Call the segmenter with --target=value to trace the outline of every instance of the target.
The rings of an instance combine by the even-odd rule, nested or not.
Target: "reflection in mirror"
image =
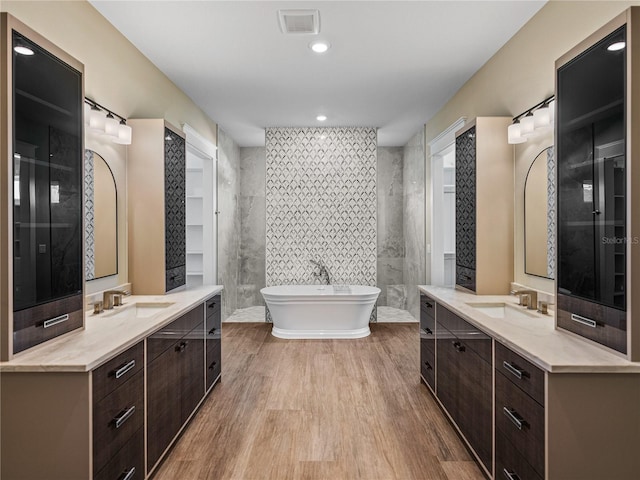
[[[98,154],[91,150],[85,150],[85,277],[87,281],[117,274],[117,196],[115,180],[112,171],[104,159]]]
[[[555,271],[555,164],[554,147],[550,146],[537,155],[530,166],[525,182],[524,193],[525,272],[527,274],[553,279]]]

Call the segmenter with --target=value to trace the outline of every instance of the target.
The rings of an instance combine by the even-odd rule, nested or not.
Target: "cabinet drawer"
[[[435,391],[435,351],[433,347],[435,346],[432,341],[421,339],[420,360],[420,367],[421,375],[430,387]]]
[[[543,479],[505,437],[500,430],[496,430],[495,473],[495,480],[543,480]]]
[[[436,310],[438,323],[444,327],[467,347],[472,348],[485,362],[492,363],[492,338],[457,315],[441,305],[437,303]],[[438,330],[438,336],[441,334]]]
[[[208,340],[207,343],[206,368],[206,388],[208,391],[221,373],[221,344],[220,340]]]
[[[476,291],[476,270],[471,268],[466,267],[461,265],[456,265],[456,284],[471,291]],[[473,248],[475,253],[475,244],[470,248]]]
[[[435,321],[435,307],[436,303],[435,300],[424,294],[420,294],[420,307],[423,312],[429,317]]]
[[[13,352],[17,353],[83,326],[84,317],[83,306],[83,295],[81,294],[14,312],[13,317]]]
[[[565,295],[557,294],[557,326],[623,353],[627,353],[627,337],[626,312]],[[593,326],[588,325],[591,322]]]
[[[143,426],[144,412],[144,380],[143,371],[140,371],[120,387],[94,405],[93,413],[94,472],[100,471],[115,454],[123,447],[136,431]]]
[[[140,342],[93,371],[92,379],[93,385],[93,403],[95,404],[107,395],[130,379],[143,368],[144,354],[143,342]]]
[[[211,317],[221,312],[221,295],[217,295],[207,300],[206,301],[206,312],[207,318]]]
[[[111,459],[98,474],[94,476],[94,480],[144,480],[145,476],[144,465],[144,429],[140,428],[127,442]]]
[[[500,430],[507,440],[539,474],[543,476],[545,463],[544,452],[545,433],[544,428],[544,408],[512,383],[503,375],[499,374],[495,376],[496,399],[495,404],[495,413],[496,429]]]
[[[544,406],[544,398],[545,394],[544,389],[545,382],[544,378],[545,372],[508,348],[496,341],[495,354],[495,366],[497,371],[505,375],[506,378],[516,385],[540,404]]]
[[[177,267],[166,270],[165,274],[165,278],[166,292],[170,291],[181,286],[185,285],[186,281],[186,266],[182,265]]]
[[[204,304],[201,304],[196,307],[160,330],[149,336],[147,342],[147,361],[151,361],[169,348],[173,347],[177,341],[178,341],[194,329],[199,323],[202,327],[201,323],[204,317]]]

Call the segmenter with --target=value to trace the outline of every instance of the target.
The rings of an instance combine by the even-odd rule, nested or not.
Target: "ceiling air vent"
[[[278,13],[280,28],[283,34],[318,34],[320,29],[319,10],[310,10],[294,9],[292,10],[279,10]]]

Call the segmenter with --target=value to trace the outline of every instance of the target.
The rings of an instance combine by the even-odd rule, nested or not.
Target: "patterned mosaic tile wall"
[[[94,225],[94,168],[94,160],[93,156],[94,152],[90,150],[85,150],[84,159],[84,204],[85,208],[84,212],[85,218],[85,277],[86,281],[94,279],[95,275],[95,248]]]
[[[556,241],[555,237],[556,231],[556,189],[555,182],[556,172],[555,151],[554,147],[547,148],[547,200],[548,204],[547,213],[547,276],[550,278],[555,278],[555,266],[556,250],[555,252]]]
[[[329,270],[332,284],[351,284],[376,285],[377,269],[377,207],[376,186],[377,136],[375,128],[267,128],[266,133],[266,285],[305,284],[319,283],[313,274],[316,269],[310,260],[322,260]]]

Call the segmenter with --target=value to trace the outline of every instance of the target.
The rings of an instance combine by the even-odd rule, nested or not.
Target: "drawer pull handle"
[[[215,366],[217,363],[215,360],[208,368],[211,370],[212,370],[216,367]]]
[[[188,344],[188,342],[184,341],[186,342],[181,342],[180,344],[175,347],[175,351],[180,353],[185,351],[186,348]]]
[[[452,344],[453,346],[457,351],[462,353],[463,352],[466,350],[464,346],[459,342],[455,341],[453,341]]]
[[[134,368],[136,364],[135,360],[131,360],[131,361],[122,366],[115,371],[115,378],[118,379]]]
[[[133,467],[129,470],[124,472],[120,478],[120,480],[131,480],[134,478],[136,470],[135,467]]]
[[[209,304],[208,307],[210,309],[214,308],[216,304],[216,302],[213,302]]]
[[[504,408],[503,406],[503,411],[504,413],[515,426],[520,430],[522,430],[525,424],[524,420],[520,417],[516,411],[505,406]]]
[[[123,414],[119,416],[114,419],[115,427],[117,429],[121,427],[135,412],[135,410],[136,410],[135,405],[127,409]]]
[[[597,323],[593,320],[576,314],[571,314],[571,320],[572,320],[578,323],[588,326],[592,328],[596,328],[597,327]]]
[[[69,314],[64,314],[57,317],[47,320],[43,322],[43,328],[48,328],[66,321],[69,320]]]
[[[214,327],[207,333],[210,335],[214,334],[214,333],[216,330],[216,328]]]
[[[506,361],[503,361],[503,367],[513,375],[519,379],[523,379],[523,376],[528,376],[525,371],[520,369],[516,366]]]
[[[427,334],[429,335],[433,335],[433,332],[430,328],[426,327],[422,330]]]
[[[520,478],[515,472],[511,472],[504,468],[503,470],[503,474],[506,479],[509,480],[520,480]]]
[[[427,370],[431,370],[433,369],[431,365],[430,365],[428,361],[424,361],[425,367],[426,365]]]
[[[425,302],[426,307],[429,308],[433,308],[433,305],[431,303],[427,302]]]

